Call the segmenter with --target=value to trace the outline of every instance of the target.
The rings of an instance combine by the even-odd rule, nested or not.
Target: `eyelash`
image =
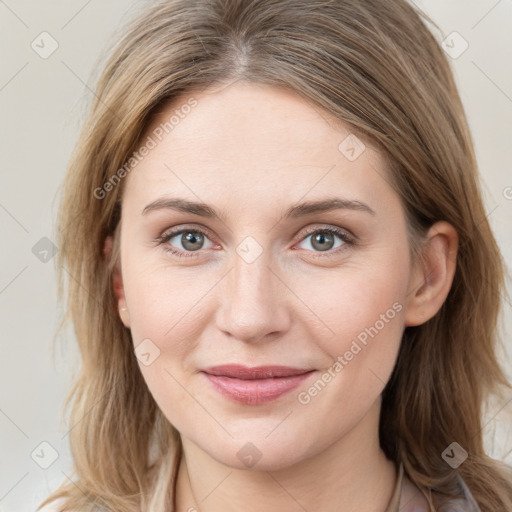
[[[356,244],[355,239],[350,236],[344,231],[338,228],[330,227],[326,227],[322,228],[314,228],[306,232],[300,242],[304,241],[307,237],[313,234],[326,232],[332,235],[337,236],[345,243],[339,247],[325,251],[315,251],[315,257],[328,257],[338,253],[341,250],[347,245],[352,246]],[[192,257],[202,250],[183,252],[175,249],[169,245],[165,245],[168,241],[178,235],[189,232],[202,234],[203,236],[208,237],[208,233],[200,229],[194,228],[180,228],[166,233],[156,239],[159,245],[164,245],[164,249],[166,251],[179,258],[186,257]]]

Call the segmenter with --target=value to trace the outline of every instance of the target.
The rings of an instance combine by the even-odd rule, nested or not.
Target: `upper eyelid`
[[[170,228],[163,231],[162,235],[157,238],[160,240],[165,238],[168,240],[187,231],[196,231],[207,235],[212,243],[219,243],[215,241],[215,237],[210,236],[211,230],[201,224],[197,227],[193,225],[185,225],[182,227]],[[297,236],[302,230],[307,229],[303,237],[298,241],[301,242],[309,236],[318,231],[327,230],[338,230],[346,233],[346,236],[355,242],[356,237],[351,231],[345,228],[328,224],[324,224],[322,225],[317,225],[310,228],[302,228],[294,233],[293,237]],[[334,233],[344,241],[338,233]]]
[[[328,224],[324,224],[323,226],[318,226],[306,229],[305,237],[317,231],[328,230],[326,231],[332,230],[339,231],[343,233],[346,233],[348,237],[355,240],[356,236],[352,232],[346,228],[332,225]],[[303,228],[295,233],[297,234],[301,232],[305,228]]]
[[[187,231],[195,232],[199,232],[209,236],[210,240],[212,238],[210,234],[213,232],[204,226],[197,227],[185,225],[184,227],[169,228],[163,231],[161,235],[157,238],[160,239],[171,237],[172,238],[181,234]]]

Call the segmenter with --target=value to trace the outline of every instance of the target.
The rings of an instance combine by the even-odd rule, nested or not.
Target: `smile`
[[[271,366],[249,367],[241,365],[224,365],[208,368],[202,372],[215,390],[230,400],[247,405],[256,405],[265,403],[275,400],[296,388],[316,370],[312,369],[296,368],[281,366]]]

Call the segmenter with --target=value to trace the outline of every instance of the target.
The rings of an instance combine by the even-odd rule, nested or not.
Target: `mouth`
[[[202,371],[215,390],[225,397],[236,402],[248,405],[258,405],[275,400],[296,388],[316,370],[308,368],[298,368],[282,366],[269,366],[249,367],[241,365],[222,365],[208,368]]]

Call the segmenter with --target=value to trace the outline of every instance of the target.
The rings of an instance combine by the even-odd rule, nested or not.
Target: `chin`
[[[292,436],[288,433],[272,438],[273,434],[266,438],[267,433],[263,434],[256,434],[245,433],[234,439],[224,439],[215,441],[210,437],[207,443],[193,441],[204,452],[219,463],[234,469],[253,471],[276,471],[288,468],[307,459],[311,456],[312,446],[308,448],[301,436]]]

